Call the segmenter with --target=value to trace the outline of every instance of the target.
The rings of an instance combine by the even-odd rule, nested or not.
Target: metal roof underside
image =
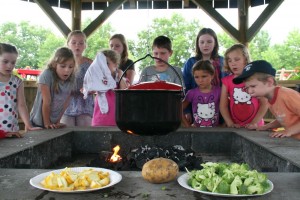
[[[122,6],[118,9],[193,9],[198,8],[197,4],[192,1],[194,0],[129,0],[122,4]],[[112,1],[113,0],[81,0],[82,10],[103,10],[107,8]],[[238,8],[238,0],[205,0],[207,4],[211,6],[216,9],[223,8]],[[71,10],[71,0],[44,0],[52,6]],[[268,4],[271,0],[250,0],[250,6],[253,7]],[[23,0],[21,1],[33,2],[34,4],[34,0]]]
[[[52,21],[63,34],[66,37],[71,30],[81,30],[81,12],[84,10],[99,10],[99,16],[95,19],[83,30],[87,36],[91,35],[98,28],[117,10],[136,9],[201,9],[223,28],[228,34],[239,42],[247,45],[277,9],[281,5],[284,0],[21,0],[24,1],[36,3]],[[238,21],[238,28],[236,28],[229,23],[216,9],[223,9],[230,9],[234,8],[238,9],[237,15]],[[72,20],[72,27],[70,28],[65,24],[61,18],[52,7],[58,7],[71,10]],[[266,5],[264,10],[252,25],[249,28],[249,7]]]

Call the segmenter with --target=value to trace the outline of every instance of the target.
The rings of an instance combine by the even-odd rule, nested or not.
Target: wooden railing
[[[24,81],[24,92],[27,106],[28,110],[29,114],[33,106],[37,91],[37,85],[36,81]],[[19,124],[20,130],[24,130],[24,125],[22,119],[19,119]]]
[[[297,74],[295,70],[287,70],[283,68],[284,69],[280,69],[276,70],[276,79],[281,81],[284,80],[289,80],[291,77],[296,76],[297,76]]]

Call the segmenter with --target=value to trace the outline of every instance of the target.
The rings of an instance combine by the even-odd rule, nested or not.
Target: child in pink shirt
[[[271,133],[271,137],[281,138],[282,137],[292,137],[296,139],[300,140],[300,95],[297,91],[284,87],[276,86],[276,82],[275,77],[276,71],[271,64],[266,61],[262,60],[258,60],[250,63],[245,67],[241,75],[233,79],[234,84],[239,84],[244,82],[249,93],[253,97],[264,97],[268,99],[269,107],[271,113],[275,116],[275,120],[261,127],[258,127],[257,130],[268,130],[282,127],[285,129],[283,130]]]
[[[247,91],[244,83],[234,84],[232,81],[233,79],[241,74],[243,70],[245,65],[250,62],[250,56],[246,46],[242,44],[236,44],[231,47],[225,52],[225,63],[224,68],[231,72],[232,74],[223,78],[222,81],[223,84],[222,87],[220,105],[220,111],[225,121],[227,127],[232,127],[237,128],[244,127],[250,129],[255,129],[259,126],[264,125],[263,117],[267,111],[267,101],[264,97],[259,99],[255,97],[251,97]]]
[[[94,109],[92,120],[92,126],[116,126],[115,115],[115,94],[114,90],[117,86],[116,82],[117,83],[123,73],[122,70],[118,69],[118,66],[120,62],[120,55],[112,50],[103,50],[99,53],[98,53],[95,59],[89,68],[85,76],[83,89],[84,99],[88,92],[94,91],[98,94],[95,96]],[[124,81],[120,81],[120,88],[123,89],[127,87],[125,79]]]

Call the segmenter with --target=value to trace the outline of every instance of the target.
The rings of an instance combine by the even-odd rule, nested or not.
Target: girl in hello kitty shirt
[[[263,126],[264,122],[263,118],[268,109],[267,104],[267,100],[263,98],[258,99],[249,95],[245,87],[245,83],[238,84],[234,84],[232,81],[233,79],[241,74],[244,68],[250,61],[250,55],[248,51],[247,47],[242,44],[235,44],[228,49],[225,53],[225,62],[224,69],[232,73],[232,74],[226,77],[222,78],[222,85],[220,107],[220,111],[225,121],[227,127],[232,127],[237,128],[244,127],[250,129],[255,129],[259,126]]]
[[[195,82],[199,86],[195,88],[188,91],[182,103],[182,110],[186,109],[191,103],[192,107],[192,111],[194,119],[194,121],[191,125],[183,114],[182,118],[183,127],[213,127],[218,126],[219,122],[219,109],[220,95],[221,89],[219,85],[213,85],[212,82],[214,78],[215,70],[213,66],[209,60],[200,60],[193,65],[192,72]]]

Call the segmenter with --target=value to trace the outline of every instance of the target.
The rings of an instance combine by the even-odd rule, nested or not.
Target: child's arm
[[[129,81],[125,80],[127,79],[123,77],[122,80],[119,81],[119,84],[120,88],[118,89],[125,89],[129,87],[130,85]],[[118,79],[120,79],[122,75],[123,71],[122,73],[122,70],[118,69]]]
[[[17,91],[17,105],[19,114],[25,125],[25,131],[32,130],[39,130],[42,128],[38,127],[32,127],[32,126],[29,120],[29,115],[26,103],[24,92],[24,86],[23,81],[18,88]]]
[[[60,123],[62,117],[65,111],[69,105],[71,99],[71,95],[69,95],[63,105],[63,112],[62,110],[61,114],[58,119],[56,123],[55,124],[54,128],[62,128],[66,126],[66,124],[62,123]]]
[[[256,130],[261,131],[270,130],[276,128],[282,127],[282,126],[277,120],[273,120],[273,121],[263,126],[257,128]]]
[[[252,123],[247,124],[245,127],[245,128],[252,129],[257,129],[258,127],[257,125],[260,120],[264,117],[268,109],[268,106],[267,99],[263,97],[261,97],[258,99],[260,103],[260,106],[255,116],[251,122]]]
[[[283,93],[285,96],[281,98],[286,98],[285,101],[285,105],[281,105],[281,106],[285,106],[287,111],[286,112],[286,116],[287,118],[283,121],[290,120],[290,115],[295,115],[300,116],[300,108],[299,110],[300,104],[300,96],[298,92],[286,92],[288,93]],[[298,120],[297,122],[290,126],[284,126],[285,130],[276,132],[271,134],[271,137],[292,137],[296,134],[299,134],[300,130],[300,121]],[[281,122],[277,128],[279,127],[283,127],[283,126]],[[284,112],[284,110],[281,111]]]
[[[221,89],[220,106],[220,110],[221,114],[224,119],[227,126],[228,127],[234,127],[238,128],[240,127],[236,124],[234,124],[233,119],[232,121],[231,116],[229,110],[229,103],[227,87],[223,84]]]
[[[42,96],[42,112],[44,127],[48,129],[49,128],[56,128],[53,126],[55,125],[51,123],[50,118],[51,109],[50,108],[52,98],[51,100],[51,98],[50,89],[48,85],[43,84],[39,84],[39,88],[41,92]]]
[[[182,103],[182,122],[184,127],[191,127],[191,125],[185,116],[184,111],[188,106],[190,103],[189,101],[188,103],[188,101],[184,99]]]
[[[282,131],[275,132],[271,134],[271,137],[281,138],[284,137],[290,137],[294,135],[299,133],[300,127],[300,122],[299,122],[294,125]]]
[[[135,70],[130,69],[126,71],[126,76],[130,84],[132,84],[134,80],[135,74],[136,74]]]

